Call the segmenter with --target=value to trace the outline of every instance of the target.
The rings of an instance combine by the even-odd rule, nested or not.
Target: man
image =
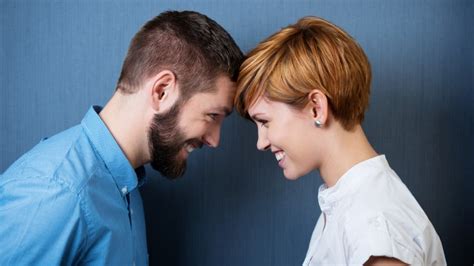
[[[231,112],[238,69],[243,56],[241,51],[228,33],[214,21],[199,13],[186,11],[182,12],[169,11],[161,14],[145,24],[133,39],[123,65],[116,92],[103,109],[97,106],[91,107],[80,124],[41,142],[11,165],[0,178],[0,265],[21,265],[32,264],[45,265],[70,264],[147,265],[146,236],[142,202],[137,188],[143,183],[143,165],[147,163],[167,177],[174,178],[181,176],[185,172],[187,156],[195,149],[204,146],[217,147],[219,143],[220,129],[223,119]]]

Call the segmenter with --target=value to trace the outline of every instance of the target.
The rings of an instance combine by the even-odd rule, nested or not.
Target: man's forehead
[[[217,87],[219,88],[215,88],[215,90],[203,92],[199,92],[193,95],[191,98],[197,98],[199,99],[208,101],[212,103],[213,102],[217,102],[215,103],[222,102],[226,102],[230,100],[233,101],[233,97],[235,96],[235,90],[227,88]]]
[[[214,87],[211,91],[205,92],[203,93],[206,93],[208,98],[220,98],[215,100],[226,100],[224,101],[231,100],[233,103],[233,99],[235,95],[237,88],[236,83],[230,80],[230,78],[226,76],[220,75],[221,76],[217,77],[215,82]]]
[[[193,105],[198,105],[207,109],[211,108],[218,109],[222,111],[230,112],[233,107],[233,100],[235,93],[235,91],[223,88],[218,88],[214,91],[204,92],[199,92],[193,95],[187,102]]]
[[[229,93],[235,94],[237,87],[237,86],[236,82],[234,82],[227,76],[221,75],[217,77],[214,85],[216,89],[220,89]]]

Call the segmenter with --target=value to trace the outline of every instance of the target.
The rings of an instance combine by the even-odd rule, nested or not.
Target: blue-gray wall
[[[41,139],[78,123],[91,104],[105,104],[112,93],[131,37],[145,21],[165,10],[172,9],[200,11],[215,19],[229,31],[243,50],[247,51],[268,35],[306,15],[321,16],[344,28],[359,41],[370,58],[373,69],[373,94],[364,126],[371,141],[379,152],[384,154],[425,210],[441,237],[449,264],[456,265],[474,263],[473,152],[473,106],[474,60],[473,51],[474,1],[417,1],[413,0],[391,1],[333,1],[277,1],[271,0],[235,1],[88,1],[0,1],[0,152],[0,173]],[[150,182],[142,191],[146,210],[150,263],[165,265],[297,265],[302,263],[313,227],[320,212],[317,202],[317,187],[322,183],[316,172],[293,182],[285,180],[272,155],[255,150],[256,132],[254,126],[233,114],[224,124],[220,147],[216,150],[204,149],[191,156],[188,171],[183,179],[171,183],[149,169]]]

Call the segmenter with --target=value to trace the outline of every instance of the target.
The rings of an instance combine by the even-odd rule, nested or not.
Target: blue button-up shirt
[[[100,265],[146,265],[148,260],[147,255],[145,226],[142,202],[138,189],[144,169],[134,170],[117,143],[99,116],[100,107],[93,107],[88,112],[80,124],[41,142],[20,158],[0,176],[0,265],[75,265],[79,264]]]

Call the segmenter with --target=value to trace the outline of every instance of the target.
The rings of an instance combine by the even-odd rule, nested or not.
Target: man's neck
[[[141,97],[133,95],[125,95],[119,92],[116,92],[109,101],[100,113],[99,115],[126,156],[133,168],[136,168],[147,163],[149,160],[148,142],[145,118],[143,106],[147,106],[144,104],[139,102]]]

